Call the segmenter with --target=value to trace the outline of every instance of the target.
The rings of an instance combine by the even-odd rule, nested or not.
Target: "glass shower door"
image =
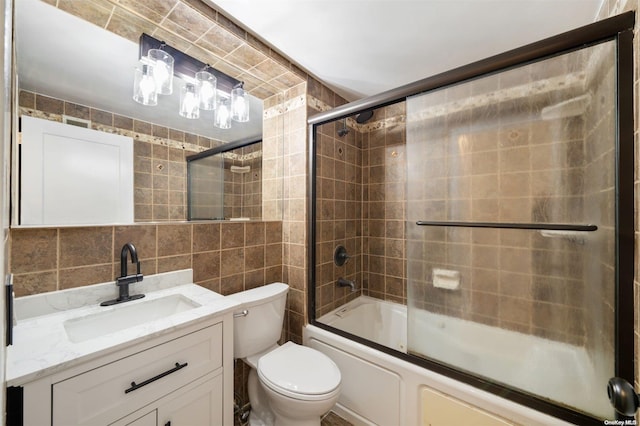
[[[600,418],[615,418],[605,391],[608,379],[615,375],[616,216],[616,43],[610,41],[407,98],[407,258],[408,352]]]
[[[188,162],[188,182],[189,188],[188,193],[189,197],[188,202],[188,213],[189,220],[224,219],[224,186],[225,180],[223,155],[218,154],[192,160]]]

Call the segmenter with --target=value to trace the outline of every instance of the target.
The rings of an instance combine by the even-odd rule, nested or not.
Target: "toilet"
[[[289,285],[281,283],[275,283],[227,296],[241,304],[234,313],[234,358],[243,359],[251,368],[248,380],[248,392],[252,409],[249,419],[250,426],[319,426],[323,415],[335,405],[341,389],[341,374],[337,366],[329,357],[314,349],[289,342],[279,346],[285,311],[286,297]]]

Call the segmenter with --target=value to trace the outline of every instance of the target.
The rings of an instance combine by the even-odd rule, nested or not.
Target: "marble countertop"
[[[20,386],[37,379],[145,341],[213,317],[227,313],[238,307],[238,302],[192,283],[192,270],[146,276],[142,282],[131,285],[130,294],[145,293],[145,298],[108,307],[99,306],[100,302],[117,297],[117,286],[112,282],[19,298],[14,301],[15,318],[13,332],[13,344],[7,348],[6,378],[8,386]],[[179,294],[195,302],[200,306],[162,318],[140,324],[75,343],[70,340],[64,326],[65,321],[72,319],[147,302],[175,294]]]

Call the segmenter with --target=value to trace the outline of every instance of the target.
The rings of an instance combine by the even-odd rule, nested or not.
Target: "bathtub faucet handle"
[[[355,282],[352,280],[348,280],[344,278],[340,277],[337,282],[338,287],[349,287],[351,288],[351,292],[355,292],[356,290]]]
[[[341,245],[340,245],[338,246],[337,246],[334,252],[334,263],[338,266],[342,266],[351,258],[350,254],[349,256],[345,247]]]

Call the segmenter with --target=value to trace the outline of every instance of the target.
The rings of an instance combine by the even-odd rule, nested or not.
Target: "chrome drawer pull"
[[[129,393],[153,382],[175,372],[187,366],[188,363],[181,364],[176,362],[175,367],[160,374],[156,376],[146,380],[138,384],[131,382],[131,387],[125,390],[125,394]]]
[[[234,319],[235,318],[244,317],[248,315],[249,313],[249,311],[245,309],[241,311],[233,314]]]

